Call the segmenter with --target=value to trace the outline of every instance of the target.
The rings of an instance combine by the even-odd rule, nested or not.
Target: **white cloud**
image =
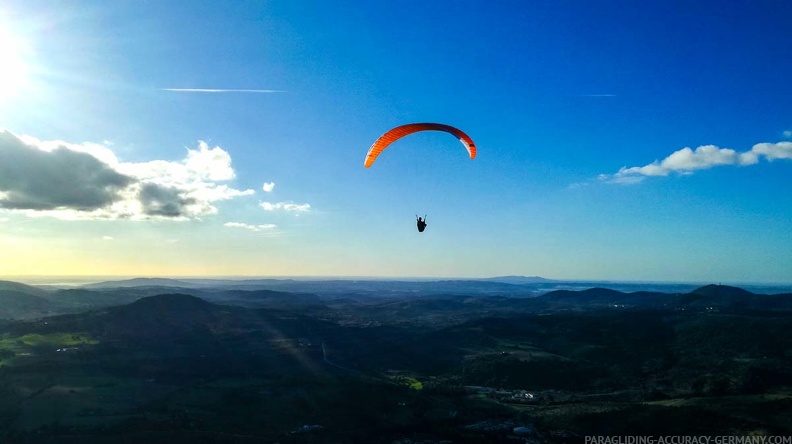
[[[785,130],[787,131],[783,131],[783,136],[787,138],[792,138],[792,130]]]
[[[212,202],[216,201],[229,200],[235,197],[237,197],[256,194],[253,189],[241,190],[234,189],[226,185],[215,185],[211,186],[199,186],[191,188],[193,197]]]
[[[8,222],[10,219],[6,217],[0,217],[0,223]]]
[[[197,150],[188,150],[188,154],[184,164],[188,171],[194,172],[209,180],[216,181],[227,181],[235,178],[235,174],[231,166],[231,158],[229,154],[219,147],[209,148],[205,142],[201,141]]]
[[[228,222],[224,224],[225,227],[236,228],[240,228],[250,230],[256,232],[266,231],[270,231],[276,229],[278,225],[272,224],[265,224],[253,225],[244,223],[236,222]]]
[[[756,144],[750,151],[740,152],[727,148],[722,148],[712,145],[700,146],[694,150],[688,147],[679,150],[666,157],[662,161],[658,160],[644,166],[636,167],[623,167],[615,174],[601,174],[598,178],[603,181],[622,184],[632,184],[640,182],[646,177],[653,176],[667,176],[672,173],[684,175],[691,174],[695,171],[726,165],[739,166],[745,166],[757,164],[762,156],[770,161],[777,159],[792,159],[792,142],[780,142],[778,143],[764,143]]]
[[[268,193],[273,191],[275,186],[275,183],[273,182],[267,182],[262,185],[262,187],[263,191]]]
[[[668,171],[674,171],[681,172],[712,168],[713,166],[730,165],[748,165],[758,162],[758,159],[750,153],[743,153],[745,156],[738,154],[735,150],[727,148],[719,148],[713,145],[700,146],[694,151],[687,147],[673,153],[666,158],[660,163],[660,167]]]
[[[114,237],[110,236],[102,236],[102,239],[105,240],[114,240]]]
[[[792,159],[792,142],[780,142],[776,143],[760,143],[753,146],[752,152],[756,154],[765,156],[770,161],[778,159]]]
[[[76,143],[71,143],[59,140],[43,141],[28,135],[21,135],[17,136],[6,130],[3,135],[9,135],[18,139],[27,145],[35,147],[42,151],[51,152],[61,149],[66,148],[71,151],[89,154],[90,155],[109,165],[115,165],[119,163],[117,158],[113,152],[106,145],[111,145],[111,142],[104,145],[90,142]]]
[[[669,170],[661,166],[659,161],[655,161],[654,163],[641,167],[622,167],[619,171],[616,176],[623,177],[631,175],[656,176],[665,176],[669,174]]]
[[[231,157],[226,151],[219,147],[209,148],[206,142],[200,141],[197,150],[187,149],[187,157],[181,162],[158,160],[139,163],[116,163],[117,168],[121,171],[143,180],[156,180],[164,184],[203,181],[227,181],[235,178],[235,174],[231,166]]]
[[[88,143],[77,144],[60,141],[43,141],[27,136],[19,137],[7,131],[0,131],[0,149],[5,159],[0,165],[0,208],[20,212],[31,217],[47,216],[67,220],[110,219],[157,219],[184,220],[217,213],[215,202],[253,194],[255,190],[238,190],[217,182],[232,180],[235,176],[229,153],[219,147],[210,148],[205,142],[199,142],[197,149],[188,149],[186,158],[181,161],[156,160],[136,163],[121,162],[109,148],[100,144]]]
[[[261,202],[260,207],[267,211],[281,211],[301,213],[310,211],[311,205],[306,203],[302,204],[298,204],[291,202],[281,202],[277,203],[265,202]]]

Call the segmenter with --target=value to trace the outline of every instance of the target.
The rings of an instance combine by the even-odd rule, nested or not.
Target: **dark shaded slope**
[[[18,292],[42,297],[47,295],[48,291],[44,290],[40,288],[29,285],[11,281],[0,280],[0,291],[14,291]]]
[[[98,319],[104,330],[101,334],[106,337],[129,339],[163,339],[205,333],[239,331],[251,322],[245,320],[251,317],[249,313],[229,307],[219,306],[193,296],[181,294],[166,294],[142,298],[128,305],[110,308]]]
[[[708,297],[712,297],[736,299],[737,298],[749,298],[756,295],[755,294],[741,288],[723,285],[711,284],[695,289],[687,294]]]
[[[17,334],[38,333],[84,332],[101,340],[128,343],[152,343],[186,339],[192,341],[210,337],[228,337],[252,334],[258,338],[279,338],[298,335],[321,342],[326,334],[331,337],[337,327],[333,324],[303,316],[299,313],[264,309],[255,310],[231,305],[218,305],[194,296],[182,294],[166,294],[142,298],[130,304],[100,309],[83,313],[53,316],[41,321],[14,324],[8,329]]]
[[[259,317],[256,313],[241,308],[216,305],[194,296],[181,294],[166,294],[145,297],[127,305],[117,306],[79,314],[55,316],[47,319],[46,326],[41,323],[36,327],[27,327],[32,329],[62,332],[67,331],[82,331],[104,340],[127,341],[135,342],[162,341],[191,336],[225,332],[238,332],[250,325],[255,325]]]
[[[268,290],[255,290],[251,291],[241,290],[218,290],[216,291],[206,291],[201,296],[206,299],[215,302],[242,306],[250,308],[292,309],[303,308],[308,308],[317,309],[326,308],[319,296],[309,293],[293,293]]]
[[[50,315],[53,311],[57,309],[56,305],[44,298],[27,293],[18,291],[0,289],[0,319],[28,319]]]
[[[432,362],[443,365],[448,379],[462,384],[529,389],[557,389],[581,392],[630,391],[658,396],[691,396],[757,393],[786,386],[792,378],[792,363],[788,350],[792,349],[792,336],[783,334],[792,327],[792,318],[782,313],[769,312],[737,314],[707,313],[688,311],[596,311],[512,316],[508,318],[484,318],[412,338],[405,336],[405,341],[420,341],[417,345],[405,344],[400,347],[425,353],[411,361],[417,369]]]
[[[716,309],[724,311],[792,311],[792,294],[756,294],[737,287],[721,285],[706,285],[686,294],[678,295],[680,305],[688,308],[707,309]]]
[[[166,379],[178,384],[196,378],[257,375],[263,377],[278,377],[296,372],[313,371],[322,367],[322,343],[326,340],[335,344],[342,343],[341,328],[331,323],[283,311],[257,310],[214,304],[193,296],[180,294],[168,294],[142,298],[134,303],[77,314],[55,316],[33,322],[18,322],[6,326],[3,331],[13,338],[28,335],[47,337],[78,337],[90,338],[91,343],[77,346],[67,354],[56,353],[54,348],[39,349],[36,353],[48,354],[62,366],[67,364],[126,377]],[[19,360],[18,371],[25,371],[24,362]],[[31,357],[30,365],[40,365]]]
[[[669,294],[656,292],[642,292],[626,293],[605,288],[593,288],[581,291],[561,290],[552,291],[535,298],[537,308],[552,309],[584,309],[610,307],[615,308],[626,308],[659,309],[668,308],[669,302],[672,306],[674,302]]]

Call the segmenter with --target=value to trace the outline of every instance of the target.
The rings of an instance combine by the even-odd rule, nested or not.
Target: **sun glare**
[[[19,92],[26,80],[29,70],[24,58],[25,45],[22,41],[11,34],[6,29],[0,28],[0,104]]]

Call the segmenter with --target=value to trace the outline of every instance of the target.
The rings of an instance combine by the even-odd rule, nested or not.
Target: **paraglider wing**
[[[476,155],[476,148],[472,139],[466,134],[457,128],[447,125],[435,123],[415,123],[404,125],[391,129],[376,140],[367,153],[364,164],[366,168],[371,166],[382,151],[395,141],[405,136],[422,131],[441,131],[450,133],[460,140],[467,150],[471,159],[474,159]]]

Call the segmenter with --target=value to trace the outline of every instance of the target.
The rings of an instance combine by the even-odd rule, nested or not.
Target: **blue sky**
[[[286,275],[479,277],[514,274],[552,278],[716,282],[792,282],[792,81],[792,6],[789,2],[467,1],[400,2],[240,1],[79,1],[54,2],[10,0],[0,5],[0,129],[0,275],[282,276]],[[415,133],[389,147],[369,170],[362,166],[369,145],[389,128],[411,122],[439,122],[457,126],[477,141],[478,158],[469,160],[461,144],[447,133]],[[415,228],[414,214],[428,214],[429,228],[420,235]],[[199,92],[168,89],[266,90],[271,92]]]

